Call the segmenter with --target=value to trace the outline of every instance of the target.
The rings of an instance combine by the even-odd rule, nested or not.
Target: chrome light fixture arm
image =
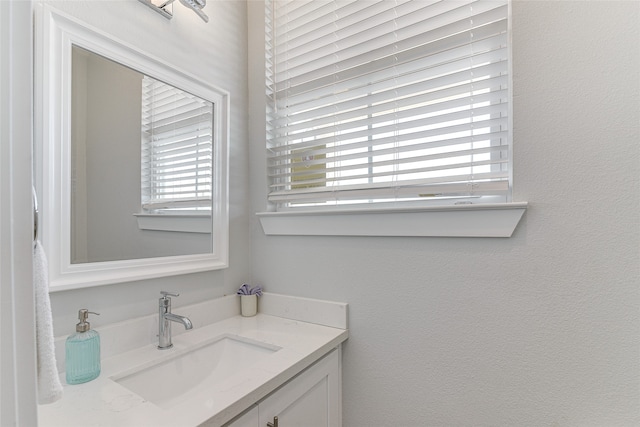
[[[142,3],[146,5],[153,10],[168,19],[173,18],[173,4],[175,0],[138,0]],[[208,17],[202,10],[206,5],[206,0],[180,0],[181,3],[191,9],[205,22],[209,21]]]

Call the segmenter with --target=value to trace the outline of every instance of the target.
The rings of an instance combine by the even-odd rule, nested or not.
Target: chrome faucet
[[[158,336],[159,340],[158,349],[162,350],[171,348],[173,346],[171,334],[171,321],[182,323],[187,330],[192,329],[193,325],[189,318],[171,313],[171,296],[177,297],[179,294],[172,293],[164,291],[160,291],[163,296],[159,299],[159,332]]]

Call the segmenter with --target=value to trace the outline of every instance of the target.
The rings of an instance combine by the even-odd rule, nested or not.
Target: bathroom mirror
[[[72,49],[71,100],[71,177],[70,260],[72,264],[149,258],[165,256],[202,254],[212,252],[210,184],[212,175],[211,139],[212,135],[213,103],[73,44]],[[188,205],[188,196],[195,196],[198,184],[205,195],[188,208],[176,209],[157,209],[145,208],[150,195],[142,196],[158,188],[158,199],[181,200]],[[148,224],[150,220],[166,223]]]
[[[224,268],[228,261],[228,93],[141,51],[94,29],[46,5],[41,5],[37,15],[36,54],[36,182],[41,198],[41,236],[49,261],[50,291],[70,289]]]

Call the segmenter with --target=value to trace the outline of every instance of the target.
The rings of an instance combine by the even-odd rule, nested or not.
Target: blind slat
[[[499,130],[506,130],[508,122],[508,117],[494,119],[482,120],[472,123],[465,123],[454,125],[441,127],[433,129],[419,130],[399,135],[391,135],[373,140],[360,141],[346,142],[338,135],[334,135],[310,141],[301,142],[284,146],[276,147],[285,150],[299,150],[318,146],[324,144],[334,144],[339,141],[340,145],[335,145],[335,150],[347,149],[357,146],[352,144],[359,144],[360,147],[364,143],[372,146],[393,143],[401,143],[411,141],[418,139],[435,138],[444,141],[455,138],[457,133],[464,132],[486,128],[495,128]],[[348,136],[353,139],[359,136],[367,137],[369,135],[368,130],[363,130],[357,133],[352,133]],[[269,150],[274,153],[279,150]]]
[[[442,106],[450,110],[463,110],[444,114],[434,114],[445,110],[438,110],[433,106],[424,106],[402,110],[391,110],[383,114],[370,115],[359,120],[352,120],[345,123],[337,123],[330,127],[291,133],[278,138],[274,138],[274,142],[290,141],[287,146],[292,146],[298,141],[303,141],[316,135],[328,132],[335,134],[339,132],[342,140],[354,135],[365,135],[373,137],[378,134],[394,131],[398,132],[409,129],[423,129],[431,125],[450,122],[461,119],[469,119],[469,127],[475,127],[477,119],[486,115],[495,116],[507,116],[507,106],[505,102],[481,107],[463,109],[460,103],[451,102],[449,106]],[[321,138],[314,141],[321,142]]]
[[[370,156],[373,160],[365,163],[356,161],[346,164],[347,160],[370,160],[359,153],[355,155],[336,156],[328,159],[324,157],[317,161],[301,162],[295,166],[305,166],[301,168],[288,168],[281,170],[273,170],[269,177],[312,176],[317,175],[320,169],[304,169],[310,166],[320,165],[322,173],[338,172],[367,169],[371,167],[392,166],[403,167],[401,165],[418,162],[426,162],[436,160],[446,160],[450,162],[429,168],[429,170],[442,170],[460,167],[461,163],[450,163],[456,158],[465,158],[490,153],[498,153],[506,149],[502,146],[487,146],[478,148],[462,149],[432,154],[421,154],[417,153],[410,156],[405,155],[397,159],[393,157],[402,153],[409,153],[408,149],[400,152],[392,148],[380,150]],[[489,164],[494,160],[478,160],[476,164],[472,161],[464,163],[470,165],[482,165]],[[332,164],[339,164],[345,161],[345,165],[328,166]],[[425,149],[416,148],[412,151],[425,151]],[[390,174],[396,173],[391,170]]]
[[[470,43],[470,35],[465,33],[439,40],[432,46],[420,46],[415,48],[368,60],[363,60],[360,64],[344,69],[333,69],[331,73],[312,72],[304,75],[297,79],[291,78],[280,84],[276,83],[275,87],[276,95],[292,97],[300,93],[305,93],[309,91],[308,87],[320,87],[333,86],[333,90],[339,90],[344,87],[350,85],[349,80],[360,79],[365,76],[370,81],[383,80],[393,76],[421,71],[430,72],[424,76],[437,75],[440,67],[457,71],[455,64],[465,60],[469,61],[473,60],[475,66],[488,62],[496,62],[502,59],[506,59],[505,51],[499,47],[506,45],[506,35],[502,32],[494,30],[494,26],[488,26],[474,32],[474,41]],[[507,30],[505,26],[501,23],[496,28]],[[277,94],[280,90],[285,90],[287,94]]]
[[[401,75],[394,78],[372,83],[368,86],[359,86],[346,91],[335,92],[319,97],[304,99],[296,104],[285,96],[284,101],[290,104],[284,109],[275,109],[276,114],[287,114],[289,118],[297,118],[296,114],[303,113],[316,108],[331,105],[331,101],[342,102],[358,99],[361,105],[373,105],[371,98],[386,99],[397,99],[417,93],[424,93],[452,87],[459,85],[464,85],[503,76],[503,72],[506,65],[506,61],[478,66],[473,69],[473,75],[469,70],[455,71],[456,64],[438,71],[450,71],[450,74],[440,74],[428,79],[423,78],[416,81],[415,76],[409,75]],[[378,92],[387,92],[378,97]]]
[[[303,52],[298,56],[294,56],[290,51],[282,52],[273,59],[277,71],[273,80],[277,83],[283,80],[311,80],[304,75],[309,72],[313,75],[329,75],[334,72],[351,68],[360,64],[391,56],[409,50],[418,48],[436,51],[442,40],[448,39],[464,33],[472,35],[476,32],[481,31],[486,34],[490,30],[500,29],[506,21],[498,18],[503,14],[501,9],[491,9],[484,13],[475,15],[472,25],[469,18],[458,13],[453,19],[460,19],[448,25],[433,27],[427,22],[417,22],[403,28],[396,29],[396,21],[389,32],[383,32],[381,27],[374,28],[374,34],[364,34],[352,43],[342,40],[337,41],[332,37],[324,48],[309,52]],[[456,2],[441,2],[446,5],[456,5]]]
[[[308,131],[309,128],[327,128],[335,123],[347,122],[365,124],[368,118],[384,118],[393,114],[388,111],[400,110],[405,111],[414,111],[420,114],[427,114],[445,110],[458,108],[474,104],[479,105],[494,100],[497,96],[501,99],[507,99],[507,89],[502,89],[491,91],[483,91],[484,86],[474,85],[474,91],[479,92],[470,96],[469,88],[462,88],[458,91],[449,90],[450,96],[445,98],[431,93],[427,95],[415,95],[400,99],[395,99],[370,106],[366,105],[344,111],[337,111],[331,115],[325,115],[308,120],[291,122],[282,126],[274,125],[273,136],[279,136],[289,133],[301,136],[303,131]]]
[[[350,160],[369,157],[371,156],[363,151],[371,146],[368,142],[361,142],[342,146],[345,152],[351,151],[355,151],[355,154],[346,154],[336,153],[334,147],[318,146],[303,150],[295,150],[279,156],[275,156],[271,157],[269,163],[270,169],[287,168],[292,163],[300,162],[304,155],[304,166],[322,164],[333,161]],[[410,144],[394,144],[392,148],[376,148],[374,145],[375,154],[403,153],[420,150],[435,149],[442,147],[449,147],[452,151],[461,146],[484,141],[489,141],[506,140],[508,137],[508,131],[502,131],[479,135],[473,135],[461,137],[445,139],[439,138],[432,140],[419,138],[419,142]],[[328,153],[333,153],[333,156],[329,158],[325,163],[324,159]],[[388,140],[385,145],[391,145]],[[313,159],[308,161],[305,159]]]
[[[295,126],[299,123],[303,128],[314,127],[316,121],[328,122],[346,120],[354,117],[358,117],[369,112],[373,114],[393,108],[400,108],[411,105],[443,103],[450,99],[464,97],[475,92],[482,93],[489,91],[494,93],[498,96],[505,93],[504,91],[507,86],[507,76],[498,76],[488,79],[460,84],[453,86],[444,84],[441,88],[430,90],[421,85],[417,87],[397,88],[393,91],[396,96],[392,97],[390,92],[380,92],[368,96],[365,103],[361,97],[349,99],[291,115],[272,117],[269,123],[273,128]]]
[[[382,198],[392,198],[398,195],[402,195],[414,198],[421,197],[441,197],[446,196],[451,197],[463,195],[481,195],[504,194],[509,191],[509,184],[505,175],[502,180],[487,181],[472,183],[464,180],[465,177],[458,177],[460,182],[446,183],[422,183],[418,181],[408,182],[404,186],[374,185],[369,187],[355,186],[346,186],[340,191],[320,189],[316,191],[310,191],[297,193],[292,191],[280,192],[272,192],[269,200],[280,202],[284,201],[293,202],[327,201],[338,200],[352,200]]]
[[[201,197],[203,198],[188,198],[183,200],[179,199],[165,200],[150,200],[144,203],[143,203],[142,207],[147,210],[162,209],[180,208],[203,207],[211,207],[211,198]]]

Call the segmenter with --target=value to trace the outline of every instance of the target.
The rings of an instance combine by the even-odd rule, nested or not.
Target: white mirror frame
[[[115,40],[109,35],[85,24],[47,5],[39,4],[36,11],[35,107],[36,175],[35,179],[40,199],[40,236],[48,259],[50,292],[220,269],[228,267],[228,155],[229,133],[229,93],[202,81],[190,74],[147,54],[128,44]],[[213,248],[212,253],[77,264],[71,264],[70,222],[71,190],[70,178],[71,114],[71,45],[76,45],[204,98],[213,101],[221,112],[215,114],[214,165],[214,182],[212,192],[212,232]]]

